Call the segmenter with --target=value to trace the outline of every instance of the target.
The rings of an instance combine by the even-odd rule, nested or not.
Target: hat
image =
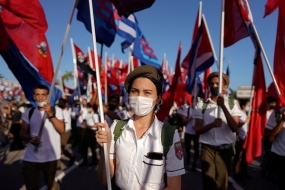
[[[149,79],[156,85],[158,92],[161,92],[162,90],[163,85],[164,81],[162,72],[160,70],[153,66],[149,65],[145,65],[137,67],[130,73],[129,73],[125,81],[125,88],[128,93],[129,86],[135,79],[140,77],[144,77]]]
[[[213,72],[208,76],[207,80],[208,84],[209,85],[212,78],[214,77],[218,77],[219,76],[219,72]],[[221,75],[223,75],[223,79],[225,83],[225,85],[229,86],[230,81],[228,76],[224,73]]]

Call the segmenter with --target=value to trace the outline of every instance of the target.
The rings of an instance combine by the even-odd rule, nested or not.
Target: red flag
[[[263,18],[264,18],[268,15],[272,13],[278,6],[278,1],[280,0],[267,0],[266,4],[265,5],[265,12]]]
[[[244,38],[249,36],[248,28],[247,27],[245,23],[245,22],[249,19],[244,16],[248,17],[241,11],[245,9],[242,8],[241,2],[243,3],[247,3],[246,0],[226,0],[225,3],[225,13],[224,34],[224,47],[228,47],[232,45],[238,41]],[[251,11],[249,10],[248,10],[246,11]]]
[[[249,125],[249,129],[244,145],[244,147],[246,151],[246,159],[247,163],[251,163],[255,157],[257,157],[261,155],[262,151],[262,139],[266,123],[266,119],[267,103],[266,98],[267,100],[266,89],[265,80],[262,62],[260,51],[256,51],[255,65],[253,82],[254,90],[254,96],[252,106],[251,119]]]
[[[285,2],[283,1],[279,1],[279,6],[278,21],[277,32],[275,48],[274,59],[274,75],[278,86],[280,90],[281,95],[279,99],[280,100],[279,105],[280,106],[285,106],[285,80],[284,75],[285,71],[285,67],[284,63],[285,59],[285,43],[284,45],[285,37],[285,24],[284,26],[285,18]]]
[[[177,61],[176,59],[175,75],[174,75],[172,83],[168,91],[164,93],[162,97],[163,103],[160,108],[157,114],[158,119],[161,121],[163,121],[165,117],[167,117],[171,108],[173,105],[175,95],[175,91],[178,83],[179,78],[181,75],[180,58],[182,49],[182,45],[181,42],[180,42],[178,50]]]
[[[181,107],[183,104],[187,103],[188,105],[192,105],[192,96],[188,93],[185,91],[185,85],[187,84],[183,83],[178,83],[176,87],[175,93],[174,100],[177,105],[177,107]]]
[[[138,67],[139,63],[137,58],[133,57],[133,64],[134,68]]]
[[[203,87],[204,95],[204,100],[207,100],[210,96],[209,83],[208,85],[207,79],[209,75],[211,72],[211,68],[207,68],[209,69],[205,70],[204,74],[204,78],[203,82],[204,86],[203,84],[204,89]]]

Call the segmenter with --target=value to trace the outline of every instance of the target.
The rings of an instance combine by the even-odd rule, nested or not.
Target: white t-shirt
[[[173,143],[167,155],[167,159],[157,160],[148,158],[147,156],[149,152],[163,153],[163,147],[161,141],[161,132],[163,124],[156,117],[150,128],[145,133],[141,139],[137,139],[136,136],[135,128],[132,117],[125,126],[121,136],[117,140],[115,144],[114,140],[113,133],[117,121],[114,122],[111,128],[112,139],[110,149],[110,159],[116,158],[116,169],[115,173],[116,179],[116,184],[122,189],[148,189],[157,190],[164,189],[164,174],[166,170],[167,176],[177,176],[185,173],[184,167],[183,154],[180,158],[176,153],[182,150],[180,138],[176,129],[173,139]]]
[[[275,110],[271,111],[267,111],[266,116],[266,121],[268,121],[270,117],[274,111]],[[266,127],[267,129],[267,124]]]
[[[196,134],[193,128],[195,124],[195,119],[192,118],[186,125],[186,129],[185,133],[194,135]],[[190,106],[186,108],[186,106],[181,113],[181,115],[185,116],[191,118],[189,117],[193,117],[193,116],[195,109],[194,109]]]
[[[285,123],[284,123],[280,131],[277,135],[275,139],[274,139],[272,143],[271,152],[273,152],[281,156],[285,156]],[[273,114],[271,114],[267,123],[266,129],[267,127],[269,130],[273,130],[277,125],[276,117],[274,112]],[[285,108],[281,108],[281,114],[284,109]]]
[[[94,124],[99,122],[99,117],[97,113],[91,112],[93,113],[88,113],[86,117],[86,120],[87,126],[93,130],[96,130],[96,128],[92,128],[93,125],[94,127]]]
[[[231,131],[230,127],[228,126],[227,121],[225,115],[221,108],[220,117],[222,120],[222,126],[213,128],[206,132],[200,135],[199,140],[200,143],[203,143],[215,146],[219,146],[225,144],[230,144],[236,141],[236,133]],[[200,101],[197,105],[197,111],[194,112],[193,118],[197,119],[201,119],[203,120],[203,124],[202,125],[204,126],[213,122],[217,117],[218,112],[218,108],[219,106],[209,98],[207,101],[209,101],[209,102],[203,115],[203,113],[202,113],[204,101]],[[241,109],[240,111],[239,106],[238,101],[234,100],[234,105],[231,111],[229,105],[228,100],[228,96],[224,95],[224,103],[229,112],[232,116],[241,116]]]
[[[65,126],[65,131],[67,131],[71,130],[71,115],[69,110],[64,109],[63,111],[63,115]]]
[[[38,146],[38,150],[36,153],[34,150],[35,146],[30,143],[27,144],[27,147],[26,152],[23,159],[25,161],[41,163],[51,161],[57,160],[60,158],[61,154],[60,145],[61,147],[60,135],[56,130],[53,125],[51,121],[47,118],[44,125],[41,138],[41,142],[43,142]],[[22,116],[22,120],[29,124],[30,128],[30,135],[33,136],[38,136],[39,131],[41,124],[41,119],[43,116],[45,111],[40,111],[36,108],[35,108],[30,120],[29,119],[28,115],[31,108],[28,108]],[[61,109],[57,107],[55,107],[56,117],[57,119],[62,120],[63,120],[63,113]]]
[[[86,108],[81,108],[80,112],[82,112],[82,113],[78,118],[76,123],[76,127],[82,128],[84,127],[80,124],[84,121],[82,120],[86,120],[86,117],[88,113],[88,109]]]
[[[246,137],[248,132],[249,126],[248,127],[249,122],[246,123],[241,127],[238,129],[238,137],[244,140],[245,140]],[[242,112],[241,111],[242,115],[239,119],[239,120],[241,123],[245,121],[247,118],[247,117],[246,113]]]

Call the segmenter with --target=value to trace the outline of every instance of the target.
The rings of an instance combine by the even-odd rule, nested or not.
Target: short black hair
[[[267,97],[267,103],[269,104],[273,102],[277,102],[276,98],[272,96],[268,96],[270,97]]]
[[[65,99],[63,98],[61,98],[58,100],[64,103],[65,104],[69,102]]]
[[[40,89],[47,90],[48,94],[49,93],[49,89],[46,85],[40,84],[38,85],[36,85],[33,89],[33,93],[36,89]]]
[[[120,101],[120,95],[118,94],[113,94],[108,97],[108,102],[112,99],[116,99],[119,103]]]
[[[239,99],[239,104],[242,109],[249,101],[249,99]]]

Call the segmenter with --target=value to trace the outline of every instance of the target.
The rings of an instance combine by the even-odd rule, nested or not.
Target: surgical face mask
[[[250,108],[251,107],[247,106],[244,108],[246,112],[248,112]]]
[[[42,101],[44,102],[36,102],[37,106],[40,107],[44,107],[46,105],[47,101]]]
[[[116,105],[110,104],[108,106],[111,111],[113,111],[118,107]]]
[[[153,104],[153,102],[157,97],[155,99],[139,96],[132,96],[134,97],[129,97],[129,103],[132,111],[135,115],[140,116],[144,116],[151,112],[154,107],[152,104]]]
[[[219,94],[219,88],[218,87],[210,86],[210,89],[212,96],[218,96]]]
[[[269,105],[269,109],[275,109],[276,107],[276,105]]]
[[[15,111],[15,108],[13,106],[12,110]]]

